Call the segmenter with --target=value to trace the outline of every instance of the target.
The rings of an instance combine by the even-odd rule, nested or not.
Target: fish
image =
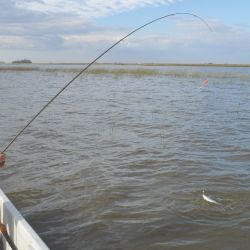
[[[203,199],[209,203],[212,203],[218,205],[222,205],[222,204],[209,197],[205,195],[205,191],[203,189],[202,194]]]

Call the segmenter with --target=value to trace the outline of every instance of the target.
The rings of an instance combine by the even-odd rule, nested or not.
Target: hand
[[[4,167],[5,162],[6,158],[5,154],[0,152],[0,168]]]

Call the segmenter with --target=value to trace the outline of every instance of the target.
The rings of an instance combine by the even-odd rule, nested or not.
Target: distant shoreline
[[[211,63],[205,64],[198,64],[192,63],[194,64],[185,63],[181,64],[180,62],[180,64],[170,63],[169,64],[159,63],[153,64],[155,63],[150,64],[152,63],[148,63],[146,64],[142,64],[140,65],[151,66],[185,66],[202,67],[250,67],[250,64],[215,64]]]
[[[124,65],[124,66],[128,65],[135,66],[170,66],[176,67],[181,66],[200,67],[250,67],[250,64],[233,64],[207,63],[107,63],[103,62],[105,63],[94,63],[97,65],[116,65],[120,66]],[[32,63],[35,64],[39,64],[58,65],[86,65],[89,63],[63,63],[57,62],[59,63]]]
[[[154,66],[171,67],[176,67],[180,66],[181,67],[185,66],[194,67],[250,67],[250,64],[246,64],[228,63],[131,63],[113,62],[115,63],[102,62],[98,63],[98,62],[94,64],[97,65],[105,65],[132,66]],[[15,61],[11,63],[7,63],[2,61],[0,64],[3,65],[15,64],[24,65],[31,64],[35,65],[39,64],[46,65],[86,65],[90,62],[33,62],[27,63],[20,61]]]

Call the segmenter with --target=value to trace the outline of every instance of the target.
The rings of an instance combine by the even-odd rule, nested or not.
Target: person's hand
[[[6,158],[5,154],[0,152],[0,166],[1,168],[4,167],[5,162]]]

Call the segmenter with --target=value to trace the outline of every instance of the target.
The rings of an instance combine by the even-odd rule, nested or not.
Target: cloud
[[[35,46],[34,45],[31,41],[19,36],[0,36],[0,49],[9,49],[13,48],[18,49],[31,49]]]
[[[179,31],[178,32],[178,39],[182,39],[187,41],[194,46],[198,42],[207,45],[219,45],[228,47],[233,45],[238,46],[241,44],[250,42],[250,31],[249,27],[245,26],[233,25],[228,25],[218,20],[209,20],[209,23],[213,30],[211,33],[205,26],[205,25],[200,22],[193,20],[184,20],[180,19],[176,21],[176,27]]]
[[[101,17],[114,14],[147,6],[152,5],[160,5],[169,4],[174,2],[174,0],[125,0],[127,1],[121,0],[111,0],[107,1],[101,0],[16,0],[16,6],[23,9],[39,12],[46,13],[70,13],[81,16],[87,18],[94,18]]]
[[[56,61],[56,57],[67,61],[86,61],[106,49],[130,31],[117,25],[116,27],[98,26],[95,22],[95,18],[113,15],[121,12],[154,5],[165,5],[178,1],[162,0],[129,0],[125,1],[117,0],[104,1],[98,0],[11,0],[7,1],[1,0],[0,15],[0,49],[1,55],[13,54],[19,52],[23,49],[23,56],[35,54],[38,61],[40,56],[45,61],[48,56]],[[182,61],[189,57],[189,61],[213,61],[220,60],[234,62],[233,58],[237,61],[249,61],[250,30],[248,26],[237,26],[227,25],[218,20],[207,20],[215,32],[211,33],[203,23],[191,17],[178,16],[171,19],[166,30],[166,25],[155,26],[148,29],[132,36],[121,44],[103,60],[118,61],[133,61],[137,60],[166,61]]]
[[[125,1],[117,0],[110,0],[106,2],[102,0],[17,0],[1,1],[0,16],[1,27],[0,28],[0,39],[4,42],[1,47],[7,49],[9,44],[11,49],[15,48],[15,44],[18,49],[22,44],[25,48],[36,49],[62,49],[64,44],[75,43],[81,40],[87,42],[90,40],[90,36],[96,37],[95,32],[105,32],[105,27],[98,27],[94,22],[94,18],[106,16],[146,6],[163,4],[167,4],[173,2],[173,0],[129,0]],[[110,34],[106,40],[113,42],[117,35]],[[18,35],[20,43],[18,43]]]
[[[110,31],[105,31],[99,32],[92,32],[87,34],[77,35],[68,35],[62,36],[64,43],[64,47],[71,48],[80,48],[87,45],[85,44],[91,44],[93,48],[102,45],[108,47],[122,38],[126,33],[116,30]],[[161,34],[145,34],[138,36],[132,36],[128,39],[120,43],[119,47],[122,48],[135,48],[135,49],[156,47],[155,46],[157,40],[157,48],[163,48],[170,45],[174,42],[165,35]]]

